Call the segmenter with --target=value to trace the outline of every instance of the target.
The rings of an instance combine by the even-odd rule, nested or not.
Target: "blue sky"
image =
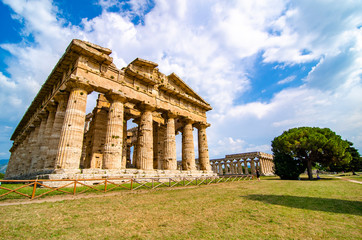
[[[329,127],[344,139],[349,139],[362,153],[362,28],[362,4],[358,1],[289,1],[285,0],[265,1],[208,1],[204,0],[174,1],[164,1],[132,0],[128,1],[102,0],[55,1],[47,0],[2,0],[0,4],[0,113],[0,158],[9,158],[10,137],[30,103],[72,39],[77,38],[95,43],[113,50],[112,56],[118,68],[122,68],[137,57],[157,62],[161,71],[167,74],[174,72],[211,104],[214,109],[208,113],[208,120],[212,125],[208,130],[210,158],[222,157],[226,154],[254,151],[270,152],[271,140],[289,128],[304,126]],[[94,105],[96,95],[90,95],[88,110]]]

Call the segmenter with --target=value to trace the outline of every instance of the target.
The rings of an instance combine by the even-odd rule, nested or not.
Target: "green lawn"
[[[205,185],[199,187],[171,189],[166,188],[154,191],[135,191],[130,194],[125,191],[119,191],[116,196],[99,196],[94,198],[70,200],[50,203],[37,203],[25,205],[7,206],[1,206],[2,217],[0,221],[0,239],[362,239],[362,185],[336,179],[324,179],[317,181],[282,181],[275,178],[265,178],[260,181],[244,181]]]

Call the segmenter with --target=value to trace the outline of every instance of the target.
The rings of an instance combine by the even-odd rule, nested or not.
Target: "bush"
[[[2,173],[0,173],[0,179],[3,179],[4,178],[4,174]]]

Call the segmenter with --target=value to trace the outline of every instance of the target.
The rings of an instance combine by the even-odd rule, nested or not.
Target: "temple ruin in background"
[[[266,176],[274,175],[274,169],[273,155],[261,152],[248,152],[250,153],[245,153],[226,155],[225,158],[215,159],[210,160],[211,166],[213,171],[219,175],[242,175],[240,174],[250,175],[248,174],[256,175],[256,169],[259,169],[260,174]]]
[[[209,125],[206,119],[206,112],[213,108],[197,94],[174,73],[167,76],[159,71],[156,63],[138,58],[122,69],[117,69],[110,56],[111,50],[80,40],[73,40],[70,44],[33,101],[15,130],[11,138],[14,142],[10,150],[11,155],[6,174],[6,179],[22,179],[38,177],[45,178],[77,178],[80,174],[84,178],[131,176],[129,177],[146,176],[212,176],[216,175],[211,169],[209,158],[206,129]],[[176,147],[175,136],[178,132],[182,134],[182,168],[177,170]],[[99,93],[96,106],[92,112],[86,115],[87,95],[94,91]],[[196,127],[198,134],[198,167],[196,167],[193,132]],[[137,127],[127,129],[127,123],[131,118]],[[131,158],[131,147],[134,151]]]

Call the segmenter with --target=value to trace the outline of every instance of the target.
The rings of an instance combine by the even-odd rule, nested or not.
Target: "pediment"
[[[210,105],[201,97],[190,87],[179,77],[174,73],[171,73],[171,74],[167,76],[168,80],[168,86],[172,88],[176,91],[179,92],[184,93],[198,100],[207,105]]]

